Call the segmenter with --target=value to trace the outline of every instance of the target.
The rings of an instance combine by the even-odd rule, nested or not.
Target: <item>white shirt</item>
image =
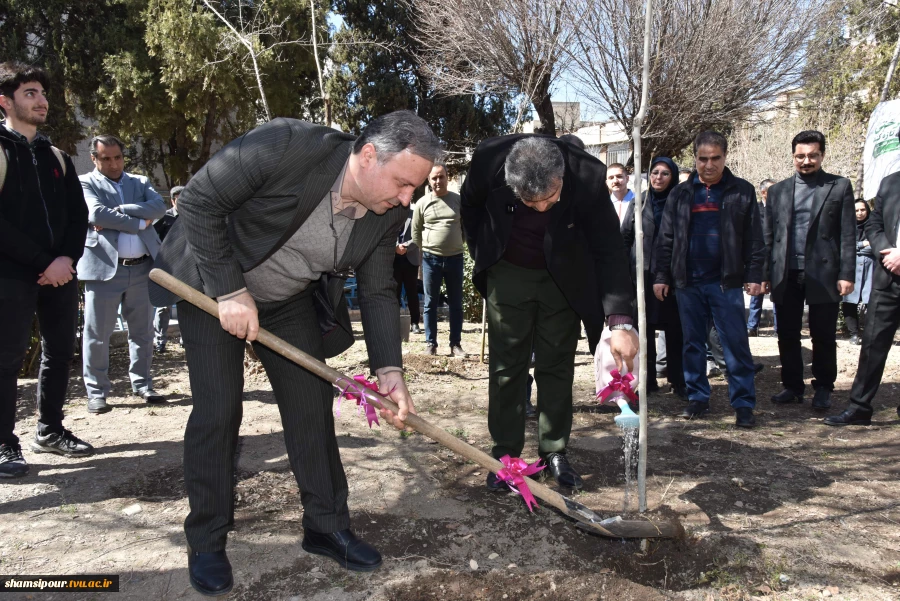
[[[132,234],[120,231],[118,239],[118,255],[120,259],[128,259],[139,258],[149,254],[149,250],[137,234]],[[119,182],[108,180],[116,187],[121,201],[124,205],[124,194],[120,177]],[[146,221],[142,219],[140,222],[140,231],[146,228]]]
[[[628,208],[628,204],[634,200],[634,195],[633,191],[629,190],[625,196],[621,201],[616,199],[615,196],[611,195],[611,199],[618,216],[621,225]]]

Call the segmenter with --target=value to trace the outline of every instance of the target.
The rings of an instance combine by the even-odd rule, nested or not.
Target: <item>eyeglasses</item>
[[[652,171],[650,175],[653,176],[660,176],[664,177],[671,176],[671,172],[669,171],[660,171],[654,170],[656,171]]]
[[[801,154],[793,155],[794,160],[798,162],[804,162],[808,159],[811,161],[815,161],[821,158],[823,154],[819,152],[815,153],[805,154],[807,155]]]

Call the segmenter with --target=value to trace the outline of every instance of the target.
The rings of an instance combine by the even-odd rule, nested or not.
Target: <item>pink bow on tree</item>
[[[340,405],[343,398],[356,401],[358,407],[357,412],[361,409],[364,411],[370,429],[373,423],[380,425],[378,419],[376,408],[367,401],[365,390],[368,389],[378,392],[378,384],[371,382],[364,375],[360,374],[353,377],[355,384],[349,381],[343,389],[336,382],[335,385],[341,392],[338,402],[338,406],[335,413],[340,416]],[[371,401],[378,403],[377,399],[369,397]]]
[[[616,393],[621,393],[631,402],[636,402],[638,399],[637,395],[633,389],[631,383],[635,378],[630,372],[622,376],[616,368],[609,372],[612,379],[607,386],[598,392],[597,397],[601,404],[605,402]]]
[[[528,463],[520,458],[513,458],[506,454],[498,460],[504,465],[504,468],[497,472],[497,479],[507,483],[513,491],[521,495],[525,501],[529,511],[533,512],[532,506],[537,507],[537,503],[533,495],[528,487],[524,477],[532,475],[542,470],[545,466],[539,461],[529,465]]]

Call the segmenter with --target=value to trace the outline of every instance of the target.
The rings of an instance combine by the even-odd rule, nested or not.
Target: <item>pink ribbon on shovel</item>
[[[635,379],[632,373],[626,373],[623,377],[616,368],[609,372],[612,380],[607,386],[598,392],[597,399],[603,404],[614,392],[622,392],[632,403],[639,399],[632,388],[631,382]]]
[[[536,501],[523,477],[532,475],[542,470],[545,466],[539,461],[529,465],[528,463],[520,458],[513,458],[506,454],[498,460],[504,465],[504,468],[497,472],[497,479],[507,483],[513,491],[521,495],[525,501],[529,511],[533,512],[532,506],[539,507]]]
[[[364,412],[370,429],[373,423],[380,425],[375,407],[367,401],[366,397],[365,388],[378,392],[378,385],[368,380],[366,376],[361,374],[353,377],[353,382],[347,381],[346,385],[343,389],[338,383],[334,384],[341,392],[338,402],[338,406],[335,412],[340,417],[340,408],[341,402],[345,397],[349,400],[356,400],[358,413],[361,408]],[[373,402],[378,403],[378,400],[370,397]]]

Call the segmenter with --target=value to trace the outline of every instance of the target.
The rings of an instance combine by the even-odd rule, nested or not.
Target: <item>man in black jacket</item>
[[[531,353],[534,348],[539,417],[539,452],[559,485],[578,489],[583,481],[570,465],[565,455],[572,422],[572,390],[575,354],[580,327],[579,317],[586,323],[592,350],[600,336],[606,314],[612,331],[612,349],[620,369],[633,370],[633,359],[637,352],[637,336],[631,331],[633,294],[627,256],[604,181],[607,169],[597,159],[565,142],[538,135],[512,135],[487,140],[478,146],[461,192],[463,231],[475,264],[473,283],[487,301],[490,365],[488,426],[494,442],[493,457],[518,457],[524,448],[527,380]],[[486,483],[491,490],[506,490],[505,484],[489,473]]]
[[[884,177],[875,200],[875,206],[866,226],[866,234],[877,259],[871,294],[868,306],[866,334],[863,338],[857,372],[851,390],[849,407],[839,415],[825,417],[824,423],[833,426],[856,425],[870,425],[873,411],[872,403],[880,385],[889,351],[900,323],[900,249],[898,245],[898,229],[900,225],[900,172]]]
[[[45,122],[49,108],[46,93],[49,83],[45,71],[18,63],[0,63],[0,105],[7,119],[0,128],[0,280],[0,313],[3,317],[4,331],[0,341],[0,479],[24,476],[29,470],[14,432],[17,397],[17,377],[29,345],[33,318],[37,311],[42,343],[42,353],[37,392],[38,422],[32,450],[76,457],[90,455],[94,449],[62,426],[63,408],[74,351],[78,305],[78,283],[73,265],[82,254],[88,222],[88,212],[74,166],[69,157],[51,145],[49,140],[37,132],[37,127]]]
[[[654,292],[661,302],[670,292],[670,287],[674,285],[684,336],[684,370],[689,403],[682,416],[689,419],[701,417],[709,412],[710,387],[706,371],[706,345],[710,314],[724,349],[731,402],[736,414],[736,426],[750,428],[756,423],[753,415],[756,399],[753,362],[747,335],[742,288],[754,296],[761,293],[763,268],[765,259],[761,220],[752,184],[735,176],[725,167],[728,140],[719,133],[708,131],[698,135],[693,144],[696,169],[687,180],[674,188],[667,201],[657,241]]]
[[[775,404],[802,403],[804,390],[801,330],[805,302],[809,307],[809,326],[813,350],[812,370],[815,393],[812,404],[813,409],[824,410],[831,406],[830,399],[837,373],[836,326],[841,297],[851,293],[854,286],[856,258],[856,225],[852,186],[848,179],[826,173],[821,167],[825,154],[825,136],[819,131],[803,131],[796,135],[791,144],[796,174],[774,185],[768,190],[765,232],[769,271],[765,279],[770,281],[772,297],[779,319],[778,338],[784,390],[772,397]]]
[[[154,351],[158,353],[164,353],[167,340],[167,336],[171,315],[171,307],[165,306],[163,307],[156,307],[153,323],[154,333]],[[177,206],[178,198],[185,186],[174,186],[170,191],[171,208],[167,210],[164,216],[156,221],[153,225],[162,243],[178,217]]]

